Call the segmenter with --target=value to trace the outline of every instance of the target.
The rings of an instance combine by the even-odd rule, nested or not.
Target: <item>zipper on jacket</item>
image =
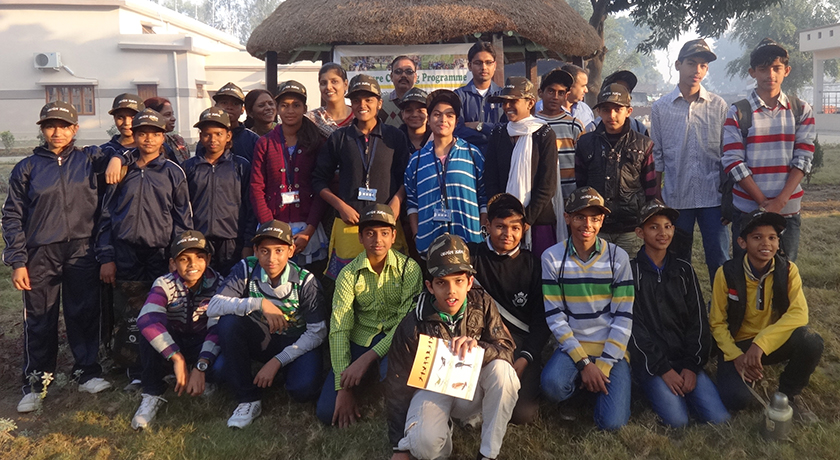
[[[214,230],[212,226],[215,221],[215,197],[216,185],[215,164],[211,164],[211,175],[210,202],[210,218],[207,224],[208,235],[214,235]]]
[[[69,241],[70,237],[70,224],[69,219],[70,207],[68,204],[68,200],[66,186],[66,176],[64,168],[62,167],[63,163],[63,160],[61,156],[58,156],[57,159],[60,174],[61,182],[62,197],[64,204],[64,215],[66,235],[65,236],[64,241]]]

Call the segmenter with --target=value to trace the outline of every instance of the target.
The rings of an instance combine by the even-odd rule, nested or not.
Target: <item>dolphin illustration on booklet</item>
[[[484,351],[483,347],[476,347],[467,353],[463,360],[452,353],[449,347],[449,341],[420,333],[415,359],[408,380],[409,386],[472,401],[474,395],[483,361]]]

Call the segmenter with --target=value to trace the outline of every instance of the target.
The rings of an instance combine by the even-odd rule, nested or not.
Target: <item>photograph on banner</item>
[[[377,78],[383,93],[390,93],[394,88],[390,75],[390,64],[395,57],[404,55],[413,60],[417,68],[417,79],[416,86],[428,92],[440,89],[455,89],[461,87],[471,79],[471,74],[468,69],[468,54],[471,44],[414,45],[407,46],[397,45],[357,45],[335,46],[332,61],[338,63],[348,72],[348,79],[361,73]]]

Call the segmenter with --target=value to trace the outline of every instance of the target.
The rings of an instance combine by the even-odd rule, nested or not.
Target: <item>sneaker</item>
[[[793,418],[807,425],[815,423],[819,421],[818,417],[800,397],[794,397],[789,400],[790,405],[793,410]]]
[[[164,398],[143,393],[142,396],[142,401],[132,420],[131,425],[134,430],[138,430],[146,427],[154,418],[158,410],[163,403],[167,402]]]
[[[253,401],[255,402],[240,403],[235,410],[232,416],[228,419],[227,426],[235,428],[243,428],[247,426],[257,417],[261,414],[261,401]]]
[[[79,384],[78,391],[83,392],[94,394],[110,389],[112,386],[110,382],[101,378],[97,377],[89,380],[83,384]]]
[[[20,413],[27,413],[35,411],[42,407],[42,399],[39,393],[30,392],[26,394],[21,400],[17,406],[17,411]]]
[[[142,389],[141,380],[137,379],[133,379],[130,383],[123,388],[124,393],[125,392],[130,392],[128,393],[136,392]]]

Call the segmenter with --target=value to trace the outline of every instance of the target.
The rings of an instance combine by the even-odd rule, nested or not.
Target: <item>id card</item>
[[[283,205],[298,203],[300,202],[299,191],[291,191],[289,192],[283,192],[281,195]]]
[[[373,202],[377,201],[377,189],[369,188],[359,187],[358,192],[358,199],[362,201],[369,201]]]
[[[434,210],[433,221],[438,222],[451,222],[452,218],[452,210],[439,208]]]

